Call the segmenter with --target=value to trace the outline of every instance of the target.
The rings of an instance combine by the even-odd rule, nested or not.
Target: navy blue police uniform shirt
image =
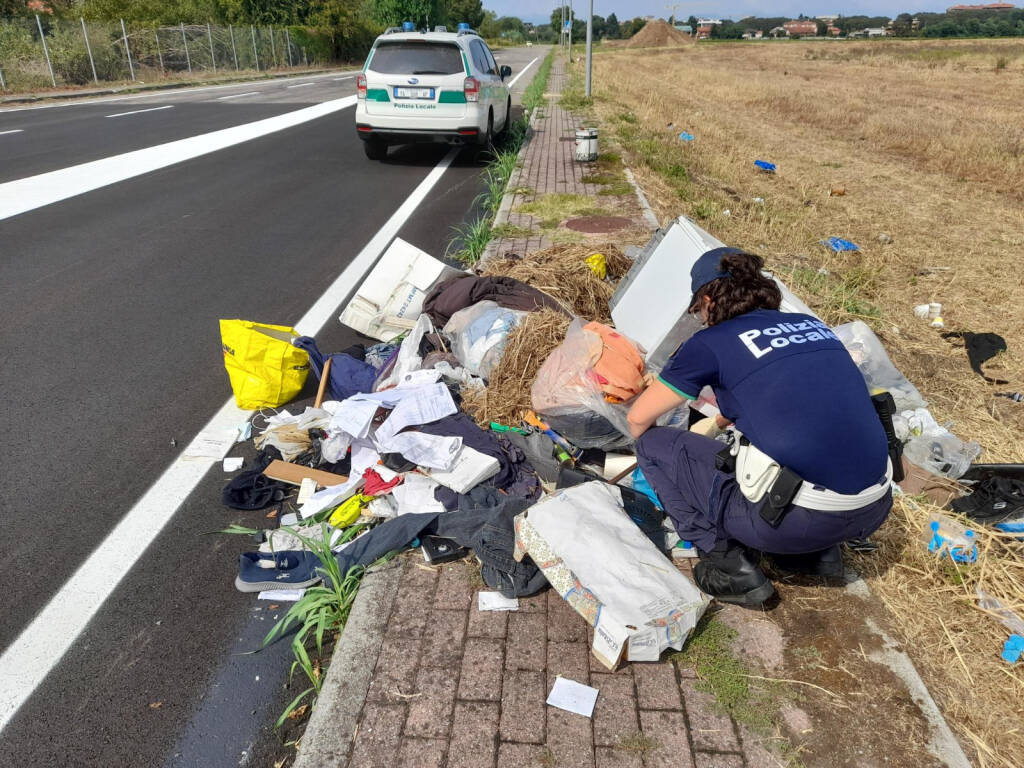
[[[697,332],[676,351],[661,373],[660,380],[683,397],[694,400],[706,384],[713,388],[721,411],[758,448],[811,483],[844,494],[856,494],[876,482],[886,473],[887,439],[862,377],[845,348],[825,323],[807,315],[757,309]]]

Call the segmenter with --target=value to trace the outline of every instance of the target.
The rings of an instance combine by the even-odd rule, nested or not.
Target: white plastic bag
[[[509,334],[526,316],[527,312],[505,308],[492,301],[484,300],[454,313],[443,329],[452,342],[453,353],[470,373],[487,378],[500,361]]]
[[[871,391],[878,389],[889,391],[893,396],[898,411],[926,407],[927,403],[913,384],[894,367],[878,338],[863,321],[854,321],[832,329],[852,357]]]

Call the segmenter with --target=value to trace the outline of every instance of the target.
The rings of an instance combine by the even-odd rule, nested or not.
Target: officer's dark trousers
[[[715,456],[725,446],[721,443],[700,435],[673,428],[655,428],[647,431],[637,442],[637,455],[640,467],[671,518],[680,537],[693,542],[700,550],[711,551],[717,544],[732,540],[762,551],[781,554],[798,554],[821,550],[848,539],[866,537],[877,529],[887,517],[892,504],[891,492],[876,502],[856,510],[840,512],[823,512],[792,505],[779,526],[775,529],[761,518],[758,511],[760,505],[749,501],[740,490],[733,475],[716,469]]]

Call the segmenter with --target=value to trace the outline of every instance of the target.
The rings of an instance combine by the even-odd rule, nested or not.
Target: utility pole
[[[592,55],[593,17],[593,0],[589,0],[589,9],[586,28],[586,52],[585,95],[586,98],[591,98],[592,88]]]
[[[565,27],[566,7],[564,1],[560,3],[560,15],[559,38],[559,46],[564,48],[565,44]]]

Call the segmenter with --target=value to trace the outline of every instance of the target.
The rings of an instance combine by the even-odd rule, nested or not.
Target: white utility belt
[[[741,437],[739,432],[732,430],[734,434],[734,439],[730,452],[736,459],[736,479],[744,496],[753,502],[760,502],[772,488],[782,471],[780,464]],[[857,494],[841,494],[803,481],[790,503],[809,509],[828,512],[851,511],[880,500],[889,490],[892,482],[893,470],[891,460],[887,460],[887,466],[884,478]]]

